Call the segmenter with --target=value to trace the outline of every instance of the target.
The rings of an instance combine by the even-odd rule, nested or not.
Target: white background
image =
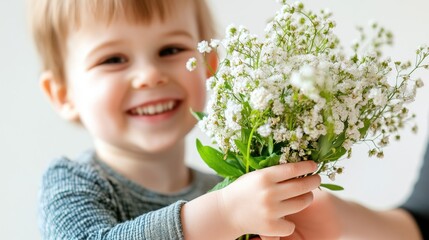
[[[33,49],[26,24],[24,0],[0,0],[0,141],[0,239],[40,239],[37,228],[36,214],[38,189],[42,173],[51,159],[60,155],[75,156],[83,150],[91,147],[91,141],[84,131],[61,120],[51,109],[38,87],[38,60]],[[385,148],[385,159],[368,159],[366,145],[356,147],[352,159],[346,160],[342,163],[347,169],[336,181],[347,189],[338,194],[345,198],[355,200],[377,209],[386,209],[401,203],[408,195],[417,176],[425,148],[429,105],[429,81],[426,86],[421,90],[415,103],[411,105],[411,110],[418,114],[417,122],[421,131],[416,135],[403,132],[401,141]],[[307,0],[306,5],[315,10],[326,8],[331,9],[337,22],[336,32],[340,37],[343,44],[349,43],[356,35],[354,30],[356,25],[365,25],[371,20],[376,20],[395,33],[395,47],[387,49],[386,53],[395,59],[404,60],[412,59],[417,46],[424,43],[429,44],[429,13],[429,0],[334,0],[314,1]],[[261,34],[267,20],[280,6],[273,0],[210,0],[221,34],[223,28],[231,22],[248,26],[254,33]],[[188,138],[187,159],[190,164],[200,169],[209,171],[199,159],[194,146],[194,139],[199,136],[205,143],[209,142],[198,130],[194,130]],[[421,76],[429,80],[429,74],[425,71]]]

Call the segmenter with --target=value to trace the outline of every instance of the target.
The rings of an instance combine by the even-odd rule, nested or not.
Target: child
[[[196,51],[196,44],[201,40],[211,38],[213,34],[209,11],[203,0],[33,0],[32,10],[32,25],[35,42],[42,59],[43,69],[40,80],[42,88],[56,111],[65,119],[76,122],[86,128],[94,141],[94,151],[87,152],[73,161],[62,157],[53,162],[44,175],[40,200],[40,229],[45,239],[233,239],[247,233],[253,233],[265,236],[285,236],[292,233],[294,225],[283,217],[299,211],[310,204],[313,190],[321,183],[318,175],[297,179],[296,177],[316,171],[316,164],[310,161],[272,167],[246,175],[222,190],[205,193],[221,179],[189,168],[184,164],[184,138],[196,123],[189,110],[203,111],[205,99],[205,80],[209,74],[207,69],[201,65],[192,73],[186,69],[185,64],[189,58],[196,57],[201,63],[203,56]],[[216,68],[216,58],[210,54],[206,60],[212,67]]]

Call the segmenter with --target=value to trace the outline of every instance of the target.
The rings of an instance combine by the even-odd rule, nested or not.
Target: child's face
[[[109,25],[95,22],[84,22],[79,30],[70,34],[67,43],[66,74],[69,99],[77,110],[81,121],[99,145],[122,151],[154,153],[164,151],[183,139],[196,123],[189,110],[202,111],[205,103],[205,86],[206,70],[202,65],[191,73],[184,66],[190,57],[195,57],[202,63],[202,56],[195,50],[198,40],[198,30],[193,9],[182,5],[178,7],[176,14],[166,18],[164,22],[154,19],[150,24],[137,24],[131,23],[120,17]]]

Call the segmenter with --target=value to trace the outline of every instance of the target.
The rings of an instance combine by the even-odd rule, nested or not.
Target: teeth
[[[165,105],[156,105],[155,107],[155,111],[158,112],[162,112],[164,108],[163,106]]]
[[[148,113],[151,115],[155,113],[155,106],[149,106],[148,109]]]
[[[141,108],[137,108],[136,110],[139,115],[142,115],[143,114],[143,110]]]
[[[132,110],[131,112],[132,114],[141,115],[153,115],[162,113],[173,109],[175,105],[175,101],[171,101],[164,103],[160,103],[152,105],[142,107],[138,107]]]

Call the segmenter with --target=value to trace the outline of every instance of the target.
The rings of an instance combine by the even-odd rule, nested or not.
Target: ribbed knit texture
[[[97,159],[94,151],[88,151],[73,161],[63,157],[56,160],[49,166],[43,177],[40,195],[39,224],[43,239],[55,240],[60,239],[72,240],[77,239],[115,239],[122,240],[131,239],[135,240],[142,239],[160,240],[183,239],[182,225],[180,219],[181,208],[185,202],[193,199],[205,193],[221,180],[219,177],[192,170],[193,179],[191,185],[182,191],[173,195],[159,194],[144,188],[125,178]]]

